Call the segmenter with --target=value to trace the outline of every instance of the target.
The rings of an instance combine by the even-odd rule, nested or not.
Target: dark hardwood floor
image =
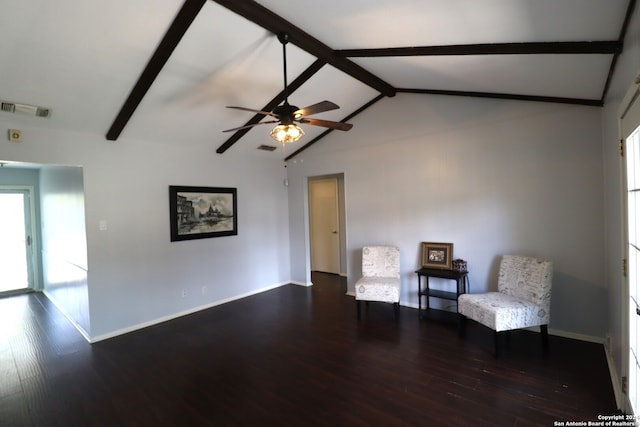
[[[357,322],[354,298],[345,295],[346,285],[339,277],[315,273],[313,288],[290,285],[112,339],[90,345],[42,294],[37,293],[0,299],[0,426],[326,426],[553,426],[555,421],[594,421],[600,415],[617,413],[603,348],[599,345],[551,336],[549,357],[543,356],[538,333],[522,331],[513,334],[499,361],[493,357],[492,332],[469,322],[465,339],[459,339],[454,324],[418,319],[417,310],[401,307],[399,321],[395,324],[392,305],[370,303],[361,320]]]

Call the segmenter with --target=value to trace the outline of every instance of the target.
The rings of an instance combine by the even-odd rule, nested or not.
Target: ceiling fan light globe
[[[304,134],[303,130],[298,126],[294,124],[282,124],[277,126],[272,130],[270,134],[273,139],[284,144],[287,143],[292,143],[298,141]]]

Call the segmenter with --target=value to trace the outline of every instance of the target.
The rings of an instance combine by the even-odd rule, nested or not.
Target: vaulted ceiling
[[[211,146],[212,157],[232,150],[248,152],[263,144],[276,145],[269,136],[270,124],[227,134],[221,131],[261,120],[265,116],[225,108],[228,104],[268,111],[283,101],[282,48],[275,34],[288,32],[287,59],[290,102],[301,107],[327,99],[342,107],[313,117],[353,123],[354,129],[340,137],[347,139],[358,132],[358,117],[371,105],[402,93],[484,97],[601,106],[636,0],[395,0],[361,0],[312,2],[284,0],[112,0],[99,2],[82,0],[24,0],[5,3],[0,19],[0,100],[43,106],[52,110],[51,118],[40,118],[0,112],[0,122],[104,134],[107,142],[133,138],[168,144]],[[323,138],[325,128],[303,125],[306,136],[287,150],[289,158]]]

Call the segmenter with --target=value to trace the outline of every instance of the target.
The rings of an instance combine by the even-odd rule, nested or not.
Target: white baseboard
[[[58,309],[69,321],[84,338],[89,342],[91,342],[90,334],[79,324],[71,317],[67,313],[63,307],[59,305],[55,298],[51,294],[45,290],[41,292],[46,296],[49,301],[55,305]]]
[[[548,328],[549,335],[552,335],[567,338],[583,341],[595,343],[604,345],[605,339],[602,337],[593,336],[560,330]],[[400,300],[400,305],[411,308],[418,309],[418,303],[405,303]],[[530,330],[536,332],[540,332],[540,327],[534,327],[525,329]],[[348,291],[347,295],[352,295]]]
[[[306,282],[292,281],[288,282],[288,283],[300,286],[307,287],[313,286],[313,284],[312,282],[304,283]]]
[[[604,337],[599,337],[581,334],[570,332],[554,329],[549,328],[548,331],[549,335],[559,336],[561,337],[600,344],[604,345]],[[539,328],[530,328],[531,330],[539,332]]]
[[[614,361],[613,356],[610,352],[608,348],[604,345],[606,359],[608,366],[615,397],[617,409],[624,412],[625,408],[630,407],[627,396],[624,392],[620,380],[621,376],[617,372]]]
[[[65,313],[65,311],[47,294],[46,290],[42,292],[48,297],[83,336],[88,342],[93,343],[101,341],[138,330],[204,310],[210,308],[257,294],[264,292],[289,284],[306,287],[314,286],[312,282],[287,281],[287,282],[278,283],[249,292],[213,302],[176,313],[165,316],[135,325],[92,337],[81,326]],[[604,338],[553,329],[549,329],[549,334],[562,337],[601,344],[604,344]],[[404,303],[400,301],[401,306],[417,309],[417,304],[411,303]],[[610,370],[613,369],[612,361],[609,360],[610,356],[605,347]],[[355,297],[355,291],[348,291],[346,295]],[[539,332],[539,328],[529,328],[530,330]],[[620,387],[617,380],[613,387]],[[618,391],[616,391],[616,400],[618,403]],[[612,381],[614,378],[613,373],[612,371]]]
[[[213,302],[176,313],[165,316],[124,328],[100,335],[92,337],[90,339],[85,336],[90,343],[94,343],[145,328],[191,314],[243,298],[271,290],[294,282],[283,282],[249,292]]]

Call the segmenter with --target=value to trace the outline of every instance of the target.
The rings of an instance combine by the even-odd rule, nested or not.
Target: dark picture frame
[[[216,237],[238,235],[237,218],[237,188],[211,187],[185,186],[169,186],[170,227],[171,241],[178,241]]]
[[[448,270],[452,269],[452,265],[453,243],[444,243],[422,242],[422,255],[421,259],[423,268],[448,269]]]

